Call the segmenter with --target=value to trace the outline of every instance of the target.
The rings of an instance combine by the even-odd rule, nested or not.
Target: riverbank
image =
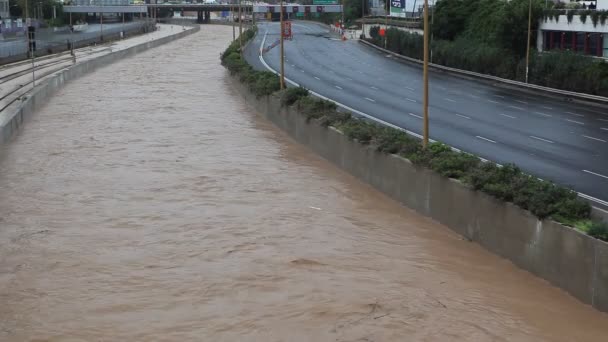
[[[409,143],[405,134],[394,129],[378,127],[336,112],[334,108],[321,101],[303,104],[288,99],[287,104],[297,103],[295,107],[286,106],[275,92],[278,88],[277,78],[270,72],[255,72],[230,49],[223,54],[224,65],[239,78],[238,88],[254,106],[270,120],[297,140],[348,172],[409,207],[444,224],[470,240],[477,242],[492,252],[510,260],[520,267],[564,289],[582,301],[604,311],[608,311],[608,244],[552,220],[559,219],[566,223],[589,218],[590,206],[575,198],[577,194],[523,174],[518,169],[498,168],[492,164],[482,164],[466,154],[454,153],[440,145],[433,146],[429,153],[420,152]],[[597,237],[606,239],[604,223],[589,223],[601,232]],[[411,149],[407,154],[416,158],[417,166],[402,156],[403,149]],[[303,114],[302,106],[311,110]],[[424,164],[435,172],[419,166]]]

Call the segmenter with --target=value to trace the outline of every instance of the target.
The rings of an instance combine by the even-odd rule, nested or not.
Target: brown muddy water
[[[462,239],[448,229],[399,205],[299,146],[261,118],[232,90],[225,70],[219,66],[218,57],[233,34],[229,26],[204,26],[199,33],[119,62],[70,83],[32,119],[14,142],[0,149],[0,341],[604,341],[608,340],[608,315],[597,312],[558,289]]]

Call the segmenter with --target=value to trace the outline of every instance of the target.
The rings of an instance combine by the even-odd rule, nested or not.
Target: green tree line
[[[520,81],[525,81],[525,58],[527,46],[528,0],[439,0],[433,14],[431,53],[433,63]],[[529,83],[572,91],[608,96],[608,63],[572,52],[547,52],[539,53],[534,49],[539,21],[543,18],[543,9],[546,3],[542,0],[532,0],[532,23],[531,52],[529,68]],[[387,47],[392,51],[411,57],[421,59],[423,52],[423,39],[421,35],[392,28],[386,31]],[[374,26],[370,32],[371,41],[380,46],[384,46],[384,38],[379,36],[379,28]]]

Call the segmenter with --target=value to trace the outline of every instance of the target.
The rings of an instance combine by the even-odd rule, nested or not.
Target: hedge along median
[[[517,265],[549,281],[599,309],[608,311],[608,246],[608,228],[605,224],[590,220],[590,204],[578,199],[575,192],[526,174],[514,165],[498,166],[465,153],[456,152],[441,143],[434,143],[424,150],[418,140],[397,129],[381,126],[339,111],[334,103],[311,97],[306,89],[292,88],[279,92],[279,80],[273,73],[255,70],[239,55],[238,42],[232,44],[222,55],[222,63],[240,83],[238,87],[259,111],[294,138],[337,165],[411,208],[442,223],[471,240],[478,242],[489,250],[511,260]],[[246,36],[253,36],[253,31]]]

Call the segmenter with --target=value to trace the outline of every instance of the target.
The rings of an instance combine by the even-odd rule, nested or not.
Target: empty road
[[[508,90],[440,73],[430,73],[430,136],[434,139],[500,164],[515,163],[527,172],[604,201],[608,201],[608,114],[597,108]],[[287,78],[322,95],[368,115],[419,134],[422,130],[422,72],[420,67],[406,64],[353,40],[342,41],[331,35],[326,27],[315,23],[293,22],[294,39],[285,43],[285,72]],[[247,59],[259,69],[265,69],[265,63],[274,70],[279,70],[279,47],[275,48],[263,55],[263,62],[259,56],[259,48],[263,41],[266,47],[278,38],[279,23],[261,23],[257,36],[247,49]]]

